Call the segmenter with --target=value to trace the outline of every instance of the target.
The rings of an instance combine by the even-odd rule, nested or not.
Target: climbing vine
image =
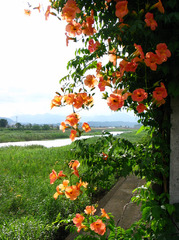
[[[60,90],[56,94],[51,103],[51,108],[72,105],[72,111],[60,125],[60,129],[64,132],[68,128],[72,129],[70,137],[72,141],[83,133],[92,130],[87,122],[80,124],[80,110],[88,110],[94,106],[94,95],[105,99],[108,106],[112,111],[119,111],[124,108],[135,112],[143,126],[148,129],[149,140],[147,144],[141,144],[134,147],[136,152],[133,156],[133,164],[137,167],[135,173],[151,182],[146,188],[141,190],[139,199],[133,199],[142,202],[143,220],[139,225],[143,230],[140,236],[149,239],[161,239],[160,234],[163,228],[168,225],[167,216],[173,215],[174,209],[168,203],[168,193],[170,150],[170,99],[179,95],[178,79],[179,75],[178,65],[179,45],[178,39],[179,19],[178,4],[176,0],[171,1],[163,0],[140,1],[112,0],[91,1],[69,0],[51,0],[45,14],[45,19],[56,16],[60,21],[66,21],[66,41],[67,47],[72,41],[81,43],[82,47],[76,50],[75,58],[67,63],[68,75],[63,77],[60,81]],[[108,152],[100,152],[106,157],[110,156],[117,165],[122,160],[114,161],[115,157],[108,148]],[[159,184],[162,190],[158,196],[151,187],[153,183]],[[74,221],[78,228],[82,225],[83,219],[81,215]],[[135,234],[131,232],[124,232],[120,229],[121,238],[116,239],[125,239],[124,234]],[[146,227],[151,219],[155,219],[151,226],[151,231]],[[31,9],[26,9],[24,13],[31,15]],[[113,150],[116,143],[108,141]],[[99,236],[103,234],[94,227]],[[41,5],[32,8],[40,10]],[[100,222],[100,226],[104,231],[104,225]],[[170,239],[175,239],[176,235],[172,235]],[[88,148],[87,154],[92,154]],[[102,163],[100,168],[105,169]],[[136,237],[127,239],[140,239]],[[157,213],[153,210],[157,208]]]

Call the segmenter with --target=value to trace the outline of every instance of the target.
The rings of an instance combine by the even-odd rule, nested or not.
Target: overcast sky
[[[39,14],[37,10],[32,12],[30,17],[24,14],[24,8],[28,7],[25,0],[7,0],[1,2],[0,7],[1,7],[0,22],[1,29],[0,48],[0,117],[6,117],[17,116],[23,114],[39,114],[48,113],[66,115],[70,114],[71,110],[68,108],[59,108],[50,110],[50,103],[56,92],[60,89],[59,80],[61,78],[67,73],[66,66],[67,62],[74,57],[74,52],[77,45],[71,41],[68,47],[66,47],[66,43],[65,28],[66,22],[57,20],[52,14],[46,22],[42,12]],[[111,112],[107,106],[108,105],[101,107],[100,101],[99,99],[93,111],[83,114],[111,114]],[[44,8],[47,6],[48,0],[43,0]],[[38,1],[28,0],[32,4],[36,2],[38,7]]]

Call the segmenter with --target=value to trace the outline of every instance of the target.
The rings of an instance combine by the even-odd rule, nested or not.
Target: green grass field
[[[27,130],[9,129],[5,129],[1,128],[0,131],[0,142],[17,142],[22,141],[41,140],[48,140],[64,138],[69,138],[70,132],[70,130],[66,130],[65,133],[64,133],[58,129],[42,130]],[[103,130],[112,131],[134,131],[134,129],[122,128],[114,128],[110,129],[102,128],[92,128],[92,130],[90,132],[82,134],[85,135],[99,135],[101,134]]]
[[[40,146],[16,147],[4,147],[0,148],[0,170],[1,168],[0,178],[0,239],[4,240],[19,239],[28,240],[41,239],[64,239],[63,229],[60,229],[60,237],[57,238],[56,231],[50,226],[55,220],[58,214],[60,213],[62,218],[66,218],[70,213],[82,211],[89,202],[89,199],[86,194],[81,195],[77,201],[72,201],[62,197],[54,201],[53,195],[56,191],[57,184],[50,185],[49,176],[53,168],[58,172],[62,170],[67,173],[70,170],[68,164],[72,157],[71,151],[73,144],[64,147],[54,148],[47,148]],[[144,134],[140,133],[137,138],[134,131],[131,133],[125,133],[123,137],[140,140]],[[80,175],[88,169],[81,163],[79,170]],[[95,137],[87,140],[88,143],[95,141]]]

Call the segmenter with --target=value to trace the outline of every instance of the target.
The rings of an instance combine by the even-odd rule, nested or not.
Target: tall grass
[[[57,172],[63,169],[67,173],[69,170],[68,163],[71,159],[70,150],[70,146],[58,148],[45,148],[41,146],[31,146],[29,147],[10,147],[0,148],[0,170],[1,168],[0,180],[0,239],[53,239],[55,232],[53,233],[52,229],[48,230],[46,226],[51,224],[55,220],[58,213],[61,212],[62,217],[67,217],[69,213],[79,210],[79,206],[83,208],[87,202],[84,195],[78,200],[78,204],[72,201],[66,199],[63,202],[63,198],[54,200],[52,195],[56,192],[55,185],[50,185],[49,178],[49,174],[54,168]]]
[[[30,240],[38,239],[40,240],[47,239],[64,240],[67,233],[63,228],[58,231],[53,223],[59,213],[64,220],[71,212],[80,212],[89,204],[89,199],[86,194],[81,195],[77,200],[72,201],[62,197],[54,201],[53,195],[56,191],[56,184],[50,186],[49,175],[54,168],[58,173],[62,169],[66,174],[70,170],[68,164],[74,155],[72,150],[73,144],[67,146],[56,148],[46,148],[42,146],[10,147],[4,147],[0,148],[0,218],[0,239],[5,240],[17,239]],[[84,175],[88,170],[86,165],[81,164],[79,170],[80,175]],[[129,140],[131,136],[138,136],[138,141],[141,135],[132,135],[135,133],[130,133],[126,136]],[[94,144],[96,138],[92,138],[85,141],[88,143],[93,142]]]

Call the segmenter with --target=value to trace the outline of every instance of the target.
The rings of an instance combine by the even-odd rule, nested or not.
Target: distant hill
[[[87,122],[91,124],[91,126],[97,127],[102,126],[102,127],[106,126],[111,127],[115,126],[117,127],[121,126],[125,127],[126,126],[133,127],[133,126],[138,124],[137,119],[138,121],[138,118],[129,114],[121,112],[115,112],[117,113],[113,113],[110,115],[105,115],[101,116],[95,115],[97,116],[92,115],[88,116],[82,116],[81,118],[81,122]],[[62,116],[63,115],[47,114],[39,114],[35,115],[18,115],[16,119],[18,120],[16,121],[22,124],[30,124],[28,123],[35,124],[59,124],[66,119],[66,115]],[[14,119],[16,116],[11,117]]]
[[[137,128],[141,126],[135,122],[130,122],[116,121],[112,121],[98,122],[88,121],[89,125],[92,127],[130,127],[132,128],[137,127]]]

